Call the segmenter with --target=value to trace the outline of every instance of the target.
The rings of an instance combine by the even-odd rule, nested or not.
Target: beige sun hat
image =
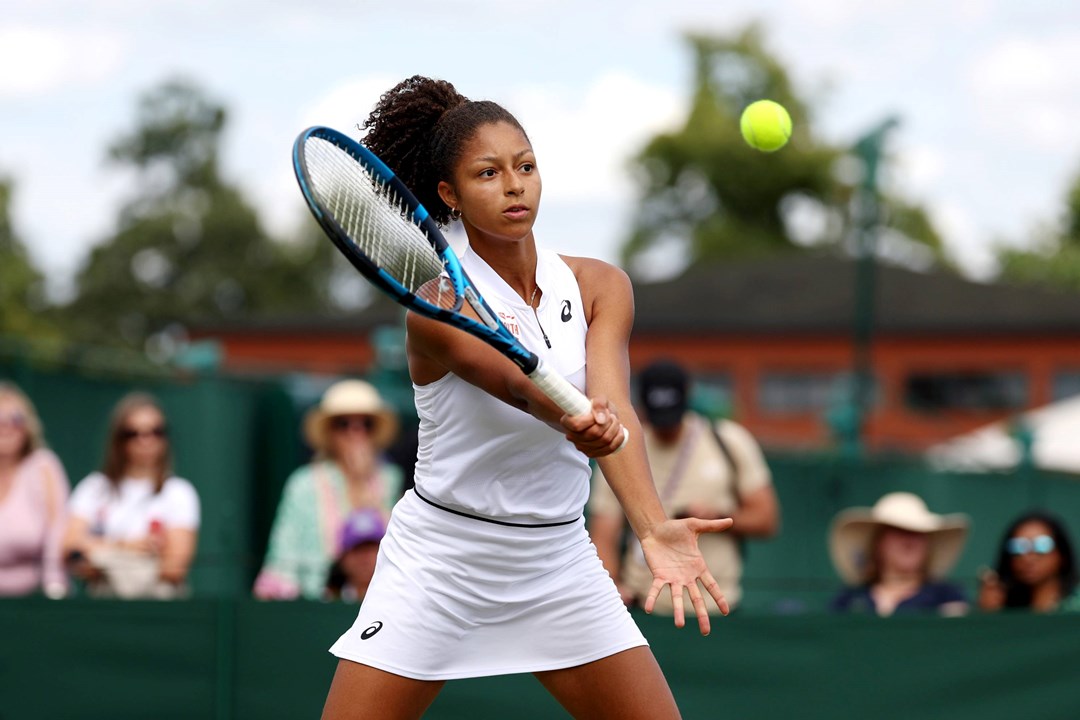
[[[399,427],[397,415],[384,401],[374,386],[362,380],[345,380],[336,383],[327,389],[321,399],[319,405],[309,410],[304,419],[304,434],[307,441],[316,451],[325,453],[329,446],[329,420],[335,416],[350,415],[371,415],[377,419],[371,434],[372,442],[381,449],[388,447],[396,437]]]
[[[885,526],[929,535],[927,575],[933,579],[941,579],[947,576],[960,557],[970,525],[970,519],[964,514],[939,515],[931,512],[919,496],[905,492],[895,492],[884,495],[870,508],[850,508],[839,513],[832,524],[829,541],[831,559],[841,578],[849,585],[857,585],[866,582],[872,550],[871,545],[878,530]]]

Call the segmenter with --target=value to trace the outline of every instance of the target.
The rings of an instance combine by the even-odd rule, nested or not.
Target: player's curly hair
[[[382,159],[413,192],[435,222],[444,227],[452,220],[450,209],[437,194],[438,182],[452,179],[452,170],[460,158],[462,147],[482,125],[505,121],[525,133],[521,125],[511,113],[493,101],[472,101],[459,93],[450,82],[417,75],[404,80],[383,94],[362,127],[365,133],[362,143]]]

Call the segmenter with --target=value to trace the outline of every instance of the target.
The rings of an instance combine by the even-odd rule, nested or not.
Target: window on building
[[[1060,371],[1055,373],[1052,380],[1052,399],[1055,401],[1073,397],[1080,395],[1080,369],[1072,369],[1070,370]]]
[[[905,381],[905,401],[909,407],[926,411],[967,410],[1002,410],[1019,409],[1025,407],[1028,399],[1028,380],[1022,372],[999,371],[954,371],[950,372],[924,372],[911,374]]]
[[[692,408],[702,414],[712,417],[731,417],[734,412],[734,397],[733,382],[729,374],[709,372],[697,375],[694,379],[690,402]]]
[[[770,371],[762,375],[758,389],[758,406],[763,412],[783,414],[822,413],[844,400],[850,391],[850,374],[845,372]]]

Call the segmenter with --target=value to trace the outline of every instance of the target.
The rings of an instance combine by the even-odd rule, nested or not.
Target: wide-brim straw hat
[[[870,508],[850,508],[839,513],[832,524],[829,541],[831,559],[839,575],[848,585],[858,585],[866,582],[869,564],[873,561],[871,544],[881,527],[891,527],[927,535],[929,539],[927,573],[929,578],[937,580],[947,576],[958,560],[963,549],[971,520],[964,514],[939,515],[930,511],[919,496],[905,492],[895,492],[884,495]]]
[[[347,415],[369,415],[376,419],[371,434],[372,441],[380,450],[388,447],[397,436],[399,425],[397,415],[385,402],[375,387],[369,383],[359,380],[345,380],[336,383],[326,390],[318,406],[309,410],[304,419],[304,435],[311,447],[320,452],[328,451],[330,430],[329,422],[333,417]]]

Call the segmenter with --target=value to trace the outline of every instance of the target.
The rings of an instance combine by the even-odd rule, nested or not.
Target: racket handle
[[[591,411],[592,406],[590,400],[578,389],[558,373],[548,369],[541,360],[528,378],[565,412],[570,415],[580,415]],[[627,444],[629,437],[629,431],[623,426],[623,440],[616,452],[622,449]]]
[[[589,399],[578,389],[558,373],[550,370],[541,360],[528,378],[568,415],[580,415],[590,412],[592,407]]]

